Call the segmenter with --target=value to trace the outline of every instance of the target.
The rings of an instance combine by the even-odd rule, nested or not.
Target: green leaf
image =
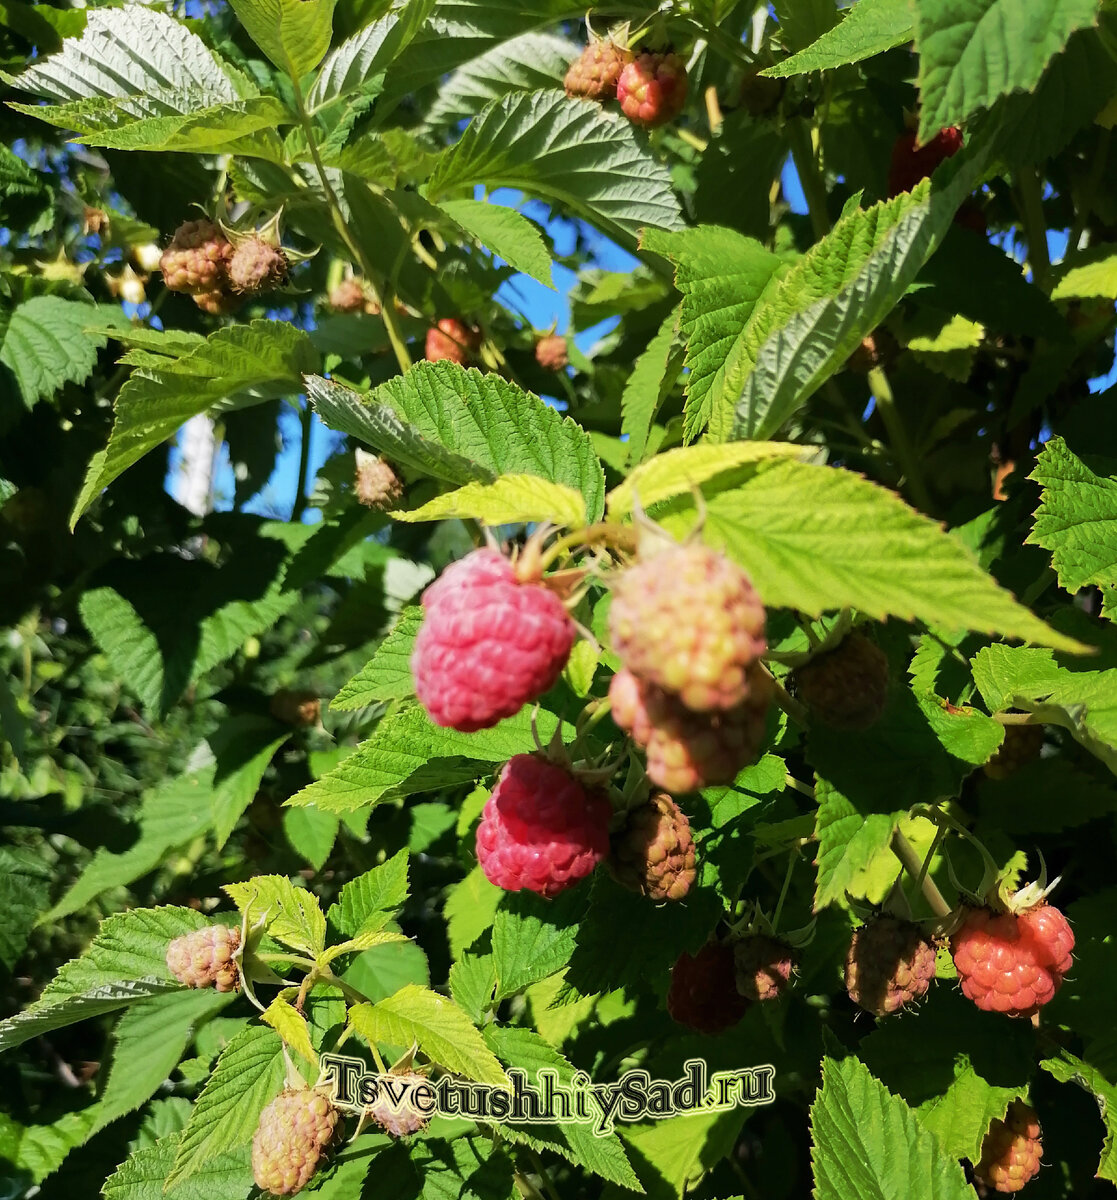
[[[0,847],[0,926],[0,964],[10,972],[21,957],[36,921],[48,904],[53,874],[50,868],[28,849]]]
[[[196,1175],[221,1155],[245,1144],[246,1131],[254,1129],[261,1112],[279,1090],[285,1075],[283,1043],[272,1029],[250,1025],[230,1040],[221,1054],[213,1072],[195,1103],[176,1150],[173,1166],[166,1176],[166,1188],[170,1190],[183,1181]]]
[[[881,813],[864,813],[826,781],[818,780],[815,790],[818,807],[815,835],[818,844],[817,859],[817,879],[814,907],[816,912],[833,903],[842,901],[847,891],[860,896],[866,889],[855,882],[879,856],[887,852],[892,835],[903,815],[903,810]]]
[[[424,615],[420,605],[405,607],[396,624],[377,649],[373,657],[358,674],[347,682],[330,704],[331,711],[348,711],[357,710],[381,701],[405,698],[414,694],[414,685],[410,662],[415,639]]]
[[[389,514],[393,519],[406,522],[422,522],[449,518],[474,519],[489,525],[516,524],[548,521],[560,528],[579,526],[587,521],[585,502],[581,494],[573,488],[528,474],[505,474],[492,483],[474,482],[435,498],[416,509],[394,511]]]
[[[621,115],[578,100],[569,100],[559,90],[509,94],[494,102],[475,117],[459,141],[443,153],[428,186],[428,199],[436,202],[464,186],[482,183],[489,189],[509,187],[567,206],[630,249],[642,226],[675,229],[682,227],[681,211],[666,169],[652,156],[646,139]]]
[[[107,344],[104,335],[86,333],[87,327],[105,321],[106,309],[96,305],[66,300],[56,296],[43,295],[33,297],[14,308],[6,329],[0,323],[0,367],[7,368],[25,405],[29,408],[39,400],[50,396],[67,382],[81,383],[92,373],[97,363],[98,351]]]
[[[339,829],[339,821],[336,815],[319,811],[313,805],[296,808],[285,808],[282,814],[284,833],[290,846],[317,871],[321,870],[332,851]]]
[[[451,966],[448,981],[452,998],[470,1017],[476,1024],[481,1025],[485,1015],[494,1006],[494,993],[496,982],[494,962],[491,954],[478,955],[466,953]]]
[[[446,199],[438,205],[461,229],[515,269],[528,275],[553,290],[551,261],[542,237],[536,225],[514,209],[488,202],[466,199]]]
[[[489,482],[504,474],[530,474],[581,491],[590,521],[599,519],[604,507],[604,476],[588,435],[577,423],[501,377],[443,362],[418,362],[408,373],[383,384],[366,397],[316,377],[307,378],[307,391],[326,424],[335,429],[360,438],[399,464],[452,483]]]
[[[707,1172],[711,1171],[731,1154],[747,1114],[744,1108],[728,1111],[678,1115],[641,1125],[623,1125],[619,1127],[621,1139],[629,1149],[648,1194],[667,1200],[683,1200]]]
[[[812,1152],[816,1200],[848,1200],[853,1194],[861,1200],[888,1200],[902,1195],[907,1200],[966,1200],[974,1195],[958,1162],[948,1156],[932,1133],[922,1128],[912,1111],[874,1078],[857,1058],[849,1057],[839,1062],[827,1057],[823,1061],[822,1086],[811,1108]]]
[[[306,1017],[300,1012],[282,994],[275,997],[260,1019],[277,1033],[286,1045],[314,1067],[318,1064],[317,1056],[312,1043]],[[289,993],[293,996],[298,993],[294,989],[289,989]]]
[[[1059,665],[1050,650],[992,645],[981,650],[972,661],[974,680],[991,711],[998,712],[1013,708],[1036,714],[1041,722],[1065,727],[1075,739],[1117,774],[1117,690],[1114,671],[1069,670]]]
[[[1095,23],[1100,5],[1099,0],[1060,0],[1056,3],[1035,4],[1028,0],[921,0],[916,7],[917,47],[919,54],[919,83],[921,103],[919,139],[926,143],[944,127],[961,124],[1000,97],[1014,91],[1029,91],[1037,85],[1050,59],[1063,48],[1073,31]]]
[[[797,51],[814,43],[828,31],[839,20],[835,0],[774,0],[772,7],[779,24],[781,42],[790,50]]]
[[[232,8],[251,38],[276,66],[296,80],[319,63],[330,47],[333,13],[336,0],[230,0]]]
[[[1105,1129],[1105,1136],[1096,1177],[1117,1184],[1117,1088],[1112,1084],[1097,1070],[1063,1049],[1058,1057],[1042,1061],[1040,1066],[1061,1083],[1072,1082],[1091,1094],[1097,1102]]]
[[[1075,264],[1059,274],[1058,280],[1051,294],[1052,300],[1103,298],[1117,301],[1117,246],[1110,244],[1090,246],[1081,256],[1075,255]]]
[[[1035,514],[1035,523],[1025,542],[1039,545],[1050,551],[1060,585],[1073,594],[1090,585],[1097,585],[1102,591],[1103,613],[1112,618],[1117,616],[1117,470],[1107,477],[1097,475],[1070,450],[1062,438],[1056,437],[1046,443],[1029,478],[1043,485],[1042,501]]]
[[[297,888],[283,875],[259,875],[243,882],[225,885],[224,889],[236,905],[251,928],[263,919],[266,931],[272,938],[315,959],[325,949],[326,921],[316,895],[305,888]]]
[[[354,937],[364,932],[381,928],[395,911],[402,907],[408,896],[408,851],[403,849],[386,862],[360,875],[343,886],[337,904],[330,909],[330,921],[345,937]]]
[[[812,43],[782,62],[759,73],[764,76],[780,78],[837,68],[867,59],[911,40],[914,33],[914,19],[911,0],[859,0],[844,11],[844,19]]]
[[[349,1014],[352,1027],[372,1044],[383,1042],[404,1048],[416,1042],[426,1055],[449,1070],[471,1079],[509,1089],[511,1084],[499,1063],[465,1013],[450,1000],[418,985],[410,984],[376,1004],[359,1004],[352,1007]]]
[[[164,1183],[174,1163],[181,1135],[175,1132],[159,1138],[152,1144],[138,1146],[124,1163],[106,1180],[102,1192],[104,1200],[188,1200],[216,1200],[220,1197],[244,1197],[254,1185],[247,1146],[237,1151],[218,1156],[208,1161],[189,1177],[173,1187],[165,1189]]]
[[[194,910],[169,906],[153,909],[135,909],[108,917],[82,956],[65,963],[34,1003],[0,1024],[0,1051],[23,1043],[29,1038],[126,1006],[149,997],[181,989],[171,976],[165,962],[167,943],[174,938],[207,925],[205,918]]]
[[[231,397],[247,395],[254,401],[289,396],[303,390],[302,374],[318,370],[319,359],[308,334],[287,322],[255,320],[247,324],[235,324],[218,329],[207,340],[162,369],[136,369],[122,388],[116,400],[114,424],[106,450],[94,458],[71,516],[71,528],[106,486],[142,457],[172,436],[188,419]]]
[[[522,891],[502,897],[492,924],[493,959],[497,982],[497,1001],[502,1000],[563,969],[569,963],[585,904],[584,897],[570,891],[553,902],[541,900],[533,894]]]
[[[217,847],[222,848],[242,815],[254,798],[267,768],[278,749],[290,737],[290,730],[278,726],[274,719],[248,714],[235,714],[227,718],[192,758],[192,767],[203,774],[212,766],[212,789],[210,804]]]
[[[1048,627],[985,574],[970,551],[933,521],[908,507],[892,492],[846,470],[779,460],[757,464],[753,477],[740,487],[707,498],[706,542],[724,550],[748,571],[767,606],[792,608],[813,616],[848,605],[876,618],[889,615],[949,630],[968,629],[1081,652],[1082,644]],[[694,525],[694,507],[676,500],[671,517],[660,517],[672,531],[682,536]]]
[[[40,1183],[59,1168],[71,1150],[82,1144],[90,1134],[94,1116],[93,1109],[87,1108],[80,1111],[65,1113],[51,1124],[22,1126],[5,1113],[0,1113],[0,1160],[4,1160],[6,1179],[14,1181],[16,1187],[29,1182]]]
[[[655,415],[675,384],[682,363],[677,355],[676,344],[682,310],[676,307],[664,320],[658,331],[638,358],[626,383],[621,402],[622,412],[622,435],[628,438],[627,462],[631,464],[639,463],[644,457],[651,428]]]

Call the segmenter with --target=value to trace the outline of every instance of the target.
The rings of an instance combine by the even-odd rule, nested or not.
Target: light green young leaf
[[[630,249],[640,228],[648,226],[675,230],[682,226],[681,210],[665,167],[651,154],[646,140],[621,114],[566,97],[559,90],[527,93],[509,93],[476,116],[459,141],[444,151],[427,188],[428,199],[437,202],[466,185],[481,183],[490,189],[501,187],[520,188],[534,196],[563,203]]]
[[[66,382],[82,383],[95,368],[99,350],[106,345],[104,334],[85,332],[89,326],[102,323],[107,314],[104,307],[65,299],[51,294],[31,297],[15,308],[6,327],[0,322],[0,366],[7,368],[25,405],[29,408],[39,400],[50,396]]]
[[[1064,271],[1060,271],[1058,280],[1051,294],[1053,300],[1104,298],[1117,301],[1117,246],[1110,244],[1093,245],[1080,256],[1076,255],[1074,264]]]
[[[1117,1087],[1110,1083],[1100,1071],[1064,1050],[1058,1056],[1042,1061],[1040,1066],[1060,1082],[1075,1084],[1091,1094],[1097,1103],[1106,1130],[1096,1177],[1117,1184]]]
[[[292,395],[302,390],[302,375],[317,369],[320,361],[308,334],[285,322],[259,320],[224,327],[174,363],[160,369],[136,369],[116,398],[114,424],[107,448],[92,461],[71,518],[71,528],[103,489],[139,459],[173,435],[191,417],[235,396],[246,396],[255,401]]]
[[[234,1037],[223,1050],[213,1072],[194,1105],[176,1150],[173,1164],[165,1179],[167,1191],[196,1174],[221,1155],[244,1144],[247,1130],[254,1129],[261,1112],[280,1089],[286,1070],[281,1039],[269,1027],[249,1026]]]
[[[501,377],[445,362],[419,362],[404,376],[398,376],[365,396],[313,376],[306,380],[308,393],[328,426],[362,439],[392,460],[448,482],[463,484],[473,481],[491,482],[505,474],[530,474],[581,491],[590,521],[598,519],[604,508],[604,475],[588,435],[577,423]]]
[[[585,502],[581,493],[568,486],[527,474],[503,474],[493,483],[474,482],[436,497],[417,509],[392,511],[389,515],[397,521],[418,522],[455,518],[472,518],[490,526],[549,521],[561,528],[581,525],[587,521]]]
[[[886,1198],[903,1196],[907,1200],[972,1200],[973,1193],[958,1162],[947,1154],[933,1134],[923,1128],[910,1108],[870,1075],[866,1067],[852,1055],[839,1062],[827,1057],[823,1061],[823,1083],[811,1108],[812,1156],[817,1200],[848,1200],[849,1196]]]
[[[396,624],[382,643],[378,646],[372,659],[351,679],[347,682],[330,704],[331,711],[353,711],[381,701],[404,698],[414,694],[414,685],[410,662],[415,638],[422,621],[423,609],[415,604],[403,610]]]
[[[469,199],[445,199],[438,205],[460,228],[515,269],[528,275],[554,291],[550,258],[538,228],[517,210],[488,202]]]
[[[321,953],[325,945],[326,923],[317,897],[306,888],[296,888],[285,876],[266,875],[223,886],[251,928],[264,919],[266,932],[273,938],[313,958]]]
[[[919,139],[926,143],[945,126],[960,125],[1007,93],[1032,90],[1038,83],[1050,59],[1062,49],[1073,32],[1096,22],[1101,0],[1060,0],[1056,3],[1033,3],[1029,0],[921,0],[916,7],[917,47],[919,54],[919,83],[921,102]]]
[[[232,8],[251,38],[276,66],[296,81],[320,62],[328,49],[331,39],[333,11],[337,0],[230,0]]]
[[[759,73],[764,76],[780,78],[837,68],[867,59],[911,40],[914,34],[914,15],[911,0],[860,0],[844,10],[843,19],[814,42],[782,62]]]
[[[1025,542],[1039,545],[1050,551],[1060,585],[1072,594],[1091,584],[1102,590],[1103,612],[1112,619],[1117,616],[1117,463],[1113,464],[1115,473],[1107,477],[1097,475],[1070,450],[1062,438],[1056,437],[1046,443],[1029,478],[1043,485],[1042,501],[1035,514],[1035,523]]]
[[[312,1065],[317,1065],[318,1059],[312,1043],[306,1018],[288,1001],[287,995],[295,996],[295,988],[275,997],[261,1016],[261,1020],[278,1034],[283,1043]]]
[[[754,476],[739,487],[708,497],[704,540],[728,553],[748,571],[767,604],[815,615],[847,606],[880,619],[888,615],[952,631],[973,630],[1081,653],[1083,644],[1052,629],[1017,602],[980,568],[973,554],[935,522],[908,507],[894,493],[844,469],[779,460],[758,463]],[[696,518],[694,507],[679,496],[662,522],[679,537],[692,529]]]
[[[511,1084],[500,1064],[466,1014],[452,1001],[416,984],[410,984],[376,1004],[359,1004],[352,1007],[349,1016],[352,1027],[372,1044],[384,1043],[405,1048],[415,1043],[434,1061],[454,1072],[467,1078],[509,1089]]]
[[[34,1003],[0,1024],[0,1051],[19,1045],[30,1038],[120,1008],[146,998],[178,990],[181,986],[170,974],[165,962],[167,943],[174,938],[207,925],[205,918],[194,910],[169,906],[152,909],[134,909],[108,917],[83,955],[64,964]]]

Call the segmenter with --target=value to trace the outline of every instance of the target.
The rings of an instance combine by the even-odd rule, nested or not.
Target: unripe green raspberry
[[[629,811],[625,825],[613,837],[608,865],[611,873],[619,883],[656,901],[683,899],[696,878],[695,853],[689,820],[670,796],[660,793],[652,796],[648,802]]]
[[[886,914],[871,921],[857,930],[853,935],[846,960],[846,984],[849,995],[860,1007],[880,1017],[894,1013],[910,1002],[925,995],[935,975],[936,948],[924,936],[916,924]]]
[[[889,682],[889,666],[884,652],[863,634],[856,632],[849,634],[836,648],[816,656],[793,673],[791,683],[793,691],[806,706],[813,718],[828,726],[845,732],[862,731],[872,726],[881,716],[886,705]]]
[[[761,934],[755,934],[741,939],[734,947],[737,985],[739,992],[748,999],[759,1002],[777,999],[788,986],[795,964],[794,952],[788,944],[776,938]]]
[[[252,1162],[254,1177],[258,1186],[274,1195],[285,1196],[297,1193],[311,1180],[335,1132],[340,1114],[325,1095],[315,1089],[284,1090],[262,1111],[252,1143]]]
[[[765,610],[746,573],[724,556],[698,543],[670,548],[627,568],[614,583],[609,625],[614,648],[625,667],[643,680],[670,693],[695,712],[733,709],[750,698],[750,666],[765,652]]]
[[[169,942],[166,953],[167,966],[173,976],[188,987],[201,988],[213,986],[220,992],[235,991],[239,986],[239,973],[233,956],[240,947],[241,936],[239,928],[216,924],[180,936]]]
[[[368,1114],[392,1137],[404,1137],[424,1129],[429,1124],[430,1116],[423,1112],[412,1101],[413,1090],[420,1085],[430,1086],[428,1080],[422,1075],[415,1073],[402,1073],[388,1076],[393,1094],[389,1095],[383,1078],[379,1084],[377,1098],[368,1108]]]

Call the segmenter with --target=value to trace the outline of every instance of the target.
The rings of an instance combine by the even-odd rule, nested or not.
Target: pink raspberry
[[[411,663],[418,698],[436,724],[466,732],[487,728],[510,716],[548,690],[563,672],[577,630],[558,597],[543,585],[519,582],[512,564],[496,550],[480,548],[452,565],[425,591],[422,602],[426,614],[415,642]]]
[[[239,989],[240,977],[234,956],[241,945],[241,930],[237,927],[214,924],[174,938],[168,945],[165,958],[168,969],[178,981],[192,988],[215,987],[218,992],[230,992]]]
[[[176,229],[170,244],[161,256],[160,267],[166,287],[171,290],[200,295],[223,291],[227,282],[227,268],[233,249],[220,228],[207,219],[186,221]]]
[[[537,755],[521,754],[507,762],[485,807],[477,833],[476,848],[481,867],[490,882],[507,891],[529,890],[551,898],[591,873],[609,852],[609,825],[613,810],[602,794],[585,790],[579,781],[562,768]]]
[[[438,321],[436,326],[428,330],[425,342],[425,356],[428,361],[448,360],[463,365],[467,364],[480,344],[480,334],[476,329],[468,327],[457,318],[443,318]]]
[[[633,55],[628,49],[608,39],[592,41],[571,64],[563,81],[567,97],[603,101],[616,95],[619,76],[625,65],[632,61]]]
[[[538,364],[546,370],[556,372],[562,371],[568,364],[568,349],[565,337],[557,334],[550,334],[540,338],[536,343],[535,356]]]
[[[395,1138],[406,1137],[429,1126],[430,1118],[413,1100],[415,1088],[430,1085],[425,1076],[412,1072],[402,1072],[388,1076],[387,1083],[381,1081],[375,1102],[367,1108],[368,1114],[388,1133]]]
[[[255,1181],[260,1188],[276,1196],[288,1196],[296,1193],[306,1186],[317,1170],[329,1144],[334,1137],[341,1114],[320,1091],[301,1089],[284,1091],[262,1111],[252,1142],[252,1164]]]
[[[252,294],[274,289],[284,285],[288,275],[288,262],[281,249],[258,237],[250,237],[240,243],[233,252],[228,265],[229,282],[235,292]]]
[[[687,73],[684,60],[678,54],[668,53],[663,54],[646,52],[639,55],[621,70],[617,85],[617,97],[625,114],[633,123],[647,127],[659,126],[672,120],[682,111],[687,95]]]

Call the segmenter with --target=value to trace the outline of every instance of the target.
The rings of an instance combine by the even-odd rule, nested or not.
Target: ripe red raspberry
[[[344,313],[359,313],[365,311],[368,300],[360,280],[351,277],[343,280],[330,291],[328,298],[329,307],[335,312]]]
[[[430,1086],[425,1076],[416,1073],[409,1072],[390,1075],[387,1085],[381,1079],[375,1101],[367,1107],[369,1115],[390,1135],[397,1138],[407,1136],[426,1128],[430,1121],[430,1116],[413,1103],[414,1089],[420,1085]]]
[[[942,162],[955,154],[961,149],[963,142],[961,130],[954,126],[943,129],[925,145],[918,146],[916,132],[907,130],[897,138],[893,146],[888,181],[888,197],[893,197],[903,192],[909,192],[922,180],[929,177]]]
[[[240,946],[241,938],[240,928],[216,924],[177,937],[168,944],[166,955],[167,966],[172,975],[180,982],[191,988],[203,988],[213,986],[220,992],[230,992],[238,989],[240,980],[237,966],[233,957]]]
[[[232,253],[232,247],[219,228],[207,219],[186,221],[175,231],[171,243],[163,253],[159,263],[165,285],[168,289],[196,295],[223,291],[227,282],[227,266]]]
[[[894,1013],[910,1002],[925,995],[935,975],[936,948],[924,936],[916,924],[884,914],[854,932],[846,959],[845,980],[848,994],[861,1008],[880,1017]]]
[[[385,459],[357,448],[356,455],[355,491],[358,501],[365,506],[376,509],[388,509],[394,507],[403,495],[404,487],[392,464]]]
[[[305,728],[317,725],[320,719],[321,709],[320,699],[315,692],[304,690],[279,689],[272,696],[269,705],[269,712],[277,720],[297,728]]]
[[[1003,1120],[994,1118],[982,1144],[980,1161],[975,1168],[975,1177],[985,1186],[1002,1193],[1012,1193],[1021,1190],[1040,1170],[1043,1148],[1041,1139],[1042,1131],[1036,1112],[1020,1100],[1014,1100],[1010,1105]]]
[[[208,314],[217,316],[230,314],[240,307],[241,298],[229,292],[223,291],[208,292],[193,294],[192,298],[196,306],[202,311]]]
[[[535,355],[538,364],[546,370],[556,372],[562,371],[568,364],[568,349],[566,340],[563,336],[555,334],[542,337],[536,342]]]
[[[543,585],[519,582],[512,564],[494,549],[479,549],[450,566],[423,594],[424,619],[416,639],[411,661],[417,696],[435,723],[465,732],[487,728],[514,714],[548,690],[561,675],[575,639],[576,629],[558,597]]]
[[[766,716],[772,693],[772,680],[759,664],[752,671],[749,699],[734,709],[697,714],[668,693],[642,681],[626,669],[615,674],[609,690],[614,722],[631,735],[634,742],[646,751],[648,779],[670,793],[683,793],[718,784],[732,783],[739,771],[756,759],[766,731]]]
[[[427,332],[425,344],[425,358],[430,361],[448,360],[466,366],[481,342],[478,330],[470,328],[455,318],[442,318]]]
[[[586,791],[578,780],[562,768],[537,755],[521,754],[507,762],[485,806],[475,844],[480,865],[489,881],[507,891],[529,890],[551,898],[591,873],[608,854],[611,805],[601,793]]]
[[[993,779],[1004,779],[1038,758],[1045,740],[1045,733],[1042,725],[1007,725],[1004,730],[1004,740],[996,752],[983,767],[984,774]]]
[[[834,649],[813,658],[793,673],[792,685],[798,697],[819,722],[842,731],[859,731],[867,729],[879,719],[886,705],[889,680],[888,662],[884,652],[864,635],[856,632],[850,634]]]
[[[619,883],[656,901],[683,899],[696,878],[695,852],[689,820],[670,796],[661,793],[652,796],[648,802],[629,811],[625,825],[613,836],[609,865],[610,872]]]
[[[603,101],[616,96],[618,80],[623,69],[633,58],[631,51],[609,39],[592,41],[569,67],[564,80],[566,95],[572,98],[584,98],[595,101]]]
[[[751,684],[757,675],[748,670],[765,650],[766,612],[746,573],[724,556],[700,544],[673,547],[624,570],[613,584],[609,626],[613,645],[624,666],[645,681],[673,694],[689,709],[700,712],[733,709],[749,698]]]
[[[252,1142],[252,1162],[254,1177],[258,1186],[274,1195],[292,1195],[305,1187],[317,1169],[324,1152],[334,1135],[340,1114],[320,1091],[304,1089],[284,1091],[262,1111]]]
[[[1065,916],[1055,907],[1044,902],[1022,912],[996,912],[988,908],[972,909],[952,939],[952,954],[964,994],[982,1010],[1029,1018],[1052,999],[1071,967],[1075,937]]]
[[[706,1034],[718,1034],[732,1027],[744,1016],[750,1002],[737,991],[733,948],[711,940],[694,955],[684,952],[674,964],[666,1001],[668,1012],[675,1021]]]
[[[625,114],[633,123],[647,127],[661,126],[677,117],[684,107],[688,85],[685,61],[675,53],[653,53],[645,52],[623,67],[617,83],[617,97]]]
[[[288,273],[288,262],[281,249],[258,237],[250,237],[238,244],[229,260],[228,273],[230,284],[234,291],[246,294],[253,294],[281,287],[286,282]]]
[[[776,938],[761,934],[744,937],[734,945],[734,951],[737,989],[746,999],[759,1002],[777,999],[788,987],[795,964],[794,952],[788,944]]]

